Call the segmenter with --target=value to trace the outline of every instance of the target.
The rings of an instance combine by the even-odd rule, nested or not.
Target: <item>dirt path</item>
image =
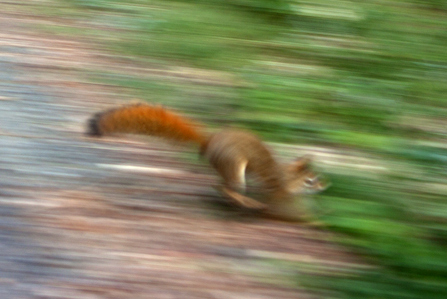
[[[209,186],[217,179],[206,167],[192,166],[178,158],[175,148],[164,145],[127,141],[107,140],[93,141],[82,136],[85,120],[94,112],[116,101],[117,95],[102,86],[82,82],[82,70],[100,62],[86,44],[41,35],[28,31],[34,19],[0,12],[0,166],[0,298],[282,298],[313,298],[295,285],[301,270],[299,265],[336,266],[352,262],[348,254],[329,242],[330,235],[320,230],[306,228],[298,225],[243,215],[240,211],[225,206]]]

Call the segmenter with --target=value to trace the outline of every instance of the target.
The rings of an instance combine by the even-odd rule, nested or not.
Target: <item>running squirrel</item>
[[[281,213],[288,208],[294,194],[298,194],[321,191],[326,188],[325,184],[310,168],[311,159],[307,156],[301,157],[287,165],[281,165],[276,162],[267,146],[255,135],[247,131],[231,129],[208,135],[202,132],[199,125],[188,119],[160,106],[154,106],[146,104],[132,104],[96,113],[88,122],[87,136],[97,137],[115,133],[141,134],[161,137],[177,141],[194,143],[199,146],[201,155],[205,157],[223,179],[223,184],[215,188],[234,204],[247,209],[272,211]],[[265,202],[261,202],[245,195],[246,181],[246,174],[251,175],[259,182],[265,193]]]

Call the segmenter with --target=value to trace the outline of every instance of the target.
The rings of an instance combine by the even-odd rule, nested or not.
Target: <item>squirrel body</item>
[[[121,133],[142,134],[161,137],[177,141],[196,143],[200,148],[200,154],[206,158],[223,179],[223,185],[216,188],[228,199],[235,204],[245,208],[258,210],[281,211],[287,210],[293,200],[293,194],[306,193],[310,191],[317,192],[325,189],[325,185],[310,168],[310,158],[305,156],[285,165],[277,163],[268,147],[259,138],[249,131],[229,129],[208,135],[203,133],[199,125],[184,117],[162,107],[143,104],[132,104],[98,113],[89,120],[87,135],[97,137],[108,134]],[[246,174],[253,175],[261,184],[266,194],[266,202],[262,203],[245,195]]]

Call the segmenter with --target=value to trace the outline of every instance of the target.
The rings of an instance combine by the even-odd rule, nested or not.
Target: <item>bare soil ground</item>
[[[98,55],[88,44],[66,38],[47,36],[32,30],[33,25],[46,20],[37,20],[31,15],[17,15],[9,10],[0,13],[0,157],[0,298],[308,298],[314,298],[296,284],[301,271],[300,265],[331,268],[344,267],[356,261],[349,253],[332,243],[330,233],[296,224],[265,219],[227,206],[210,186],[218,179],[206,166],[192,166],[178,157],[179,149],[165,144],[111,139],[91,140],[83,136],[85,120],[94,112],[118,103],[119,94],[110,87],[92,84],[83,79],[83,71],[94,66],[98,68],[110,66],[126,68],[125,64]]]

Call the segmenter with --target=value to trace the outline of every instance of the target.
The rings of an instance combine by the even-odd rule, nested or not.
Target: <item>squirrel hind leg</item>
[[[215,187],[215,189],[222,193],[231,203],[239,207],[252,210],[265,210],[269,207],[268,206],[242,194],[227,187]]]
[[[234,204],[240,207],[252,210],[266,210],[268,206],[242,194],[245,192],[246,186],[245,174],[248,163],[245,159],[237,163],[233,163],[233,167],[229,168],[227,172],[221,172],[222,176],[224,180],[224,186],[220,190],[223,194],[228,199]]]

